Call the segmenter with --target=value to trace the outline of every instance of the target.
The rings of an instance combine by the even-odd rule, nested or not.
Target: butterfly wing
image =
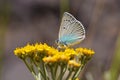
[[[62,19],[59,32],[59,40],[61,36],[62,37],[65,33],[66,34],[67,31],[69,27],[69,25],[72,25],[70,24],[76,21],[76,19],[69,14],[70,13],[65,12]]]
[[[70,14],[66,12],[65,12],[63,16],[60,28],[59,35],[59,41],[60,41],[68,45],[69,47],[69,45],[73,45],[80,42],[81,41],[85,38],[85,30],[82,24],[77,20]]]

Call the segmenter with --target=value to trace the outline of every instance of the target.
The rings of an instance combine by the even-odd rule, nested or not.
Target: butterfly
[[[84,27],[81,23],[80,21],[79,21],[73,16],[71,14],[67,12],[66,11],[63,15],[60,27],[59,32],[59,37],[56,43],[57,43],[59,48],[69,47],[79,43],[83,40],[85,39],[85,31]]]

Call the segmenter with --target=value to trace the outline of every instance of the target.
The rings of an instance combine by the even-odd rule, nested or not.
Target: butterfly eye
[[[64,26],[63,29],[66,29]]]
[[[59,40],[55,40],[55,43],[58,44],[59,44]]]

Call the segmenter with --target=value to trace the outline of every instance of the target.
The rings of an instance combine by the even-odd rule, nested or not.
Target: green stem
[[[26,60],[23,60],[27,67],[34,77],[36,80],[37,78],[37,77],[35,73],[34,73],[29,65]]]
[[[55,79],[57,75],[58,64],[55,64],[55,69],[54,74],[55,72]]]
[[[61,71],[59,76],[57,80],[62,80],[63,76],[65,73],[67,69],[66,65],[65,67],[63,66],[61,66]]]
[[[34,62],[31,58],[30,61],[30,65],[31,69],[35,74],[36,76],[35,68],[34,70],[35,65],[34,67]]]
[[[41,59],[42,68],[45,80],[49,80],[48,79],[46,72],[46,69],[43,61]]]
[[[38,64],[34,61],[33,61],[35,65],[38,70],[39,74],[38,72],[38,75],[40,79],[40,75],[46,80],[47,80],[45,75],[44,74],[43,70],[41,70],[40,65],[41,64]]]
[[[58,78],[58,80],[62,80],[63,71],[64,69],[62,65],[61,67],[60,74]]]
[[[76,71],[72,79],[75,80],[78,76],[82,70],[83,68],[83,66],[82,66],[78,69],[77,73]]]
[[[34,60],[33,62],[37,69],[38,69],[38,77],[41,78],[41,79],[44,78],[45,80],[47,80],[46,76],[45,75],[46,73],[42,72],[42,70],[40,69],[40,64],[37,64]],[[40,76],[40,75],[42,75]],[[41,77],[41,76],[43,76]]]
[[[75,72],[72,78],[74,80],[78,77],[83,68],[87,62],[86,61],[86,57],[83,57],[83,59],[81,63],[82,63],[82,64],[79,69]]]
[[[78,71],[77,69],[72,77],[73,80],[74,80],[75,77],[77,72],[78,72],[79,68]]]
[[[70,77],[72,73],[72,71],[69,71],[69,73],[65,80],[69,80]]]
[[[60,0],[60,13],[63,14],[65,12],[71,10],[69,9],[70,5],[70,1],[68,0]]]
[[[38,73],[38,80],[41,80],[41,75],[42,74]]]
[[[52,80],[55,80],[55,74],[54,76],[53,66],[49,66],[50,70],[51,70]]]

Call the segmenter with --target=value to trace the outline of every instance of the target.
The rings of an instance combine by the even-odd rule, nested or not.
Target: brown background
[[[40,42],[44,43],[44,42],[50,45],[54,45],[54,41],[58,38],[59,27],[61,18],[60,14],[61,10],[60,5],[60,0],[6,0],[1,0],[0,3],[1,14],[0,18],[0,32],[1,30],[0,37],[1,51],[4,51],[0,53],[1,62],[3,63],[0,64],[2,67],[1,74],[1,78],[0,80],[34,80],[32,76],[29,72],[24,63],[13,54],[13,50],[17,47],[25,46],[28,43],[33,43]],[[82,80],[88,80],[85,78],[87,73],[90,72],[93,76],[94,80],[103,80],[103,76],[104,72],[108,70],[110,68],[112,60],[114,55],[116,43],[117,38],[120,31],[120,1],[118,0],[69,0],[69,12],[73,15],[80,21],[81,21],[85,28],[86,32],[86,39],[80,44],[76,46],[90,48],[94,49],[96,53],[92,59],[86,66],[83,72],[82,76],[84,79]]]

